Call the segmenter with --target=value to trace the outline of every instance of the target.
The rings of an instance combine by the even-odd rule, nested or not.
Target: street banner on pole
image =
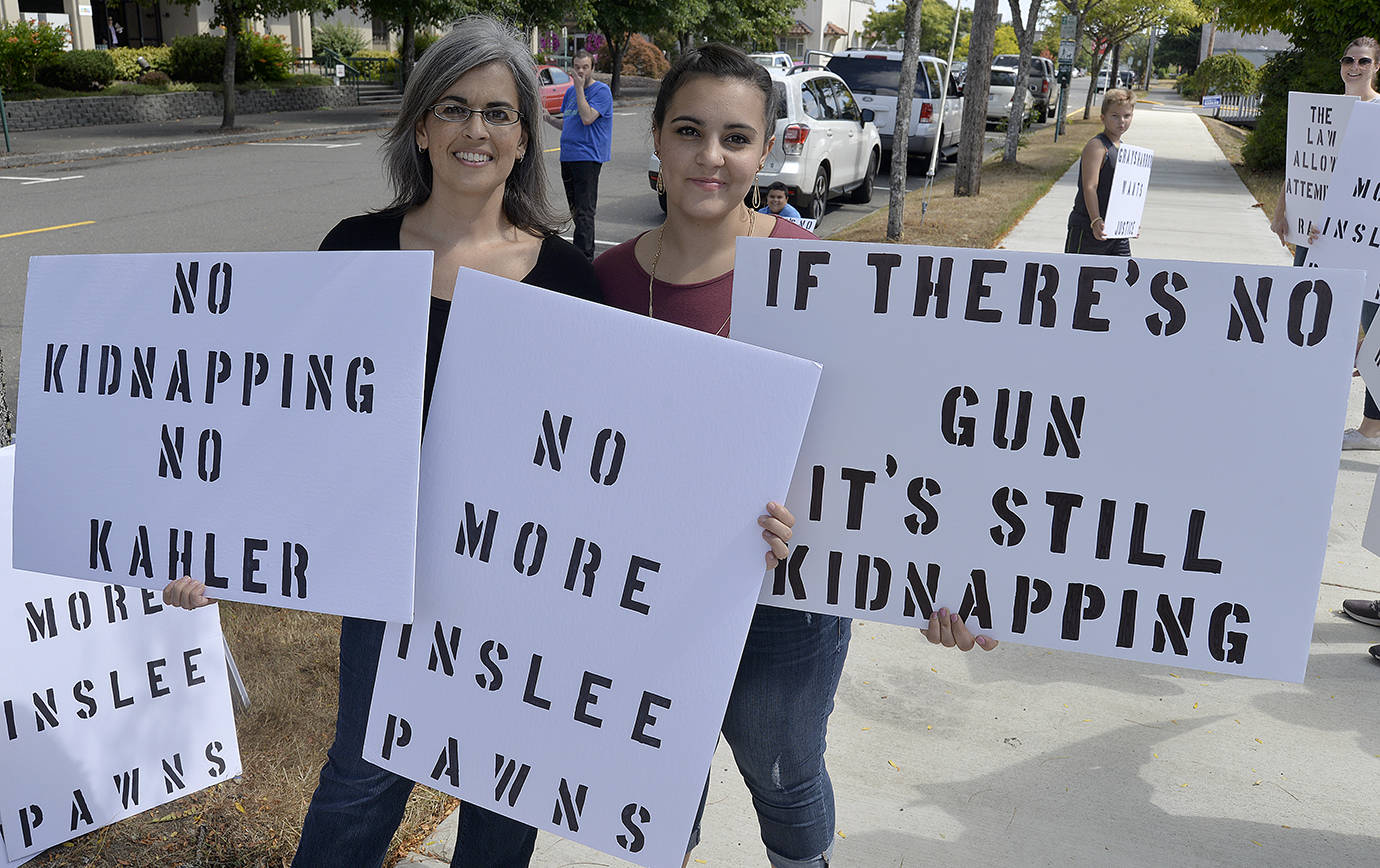
[[[31,857],[49,847],[241,774],[217,606],[190,612],[165,608],[155,592],[23,572],[11,568],[11,507],[15,446],[0,450],[0,661],[0,713],[5,731],[0,740],[0,819],[5,828],[4,849],[10,862]]]
[[[959,612],[975,632],[1026,644],[1298,682],[1304,674],[1329,522],[1363,280],[1360,272],[982,250],[756,239],[739,241],[733,310],[735,338],[819,361],[825,369],[788,502],[798,518],[791,556],[764,584],[761,603],[922,627],[937,606]],[[1252,437],[1239,437],[1241,419],[1257,420]]]
[[[1329,267],[1364,269],[1367,273],[1365,299],[1380,302],[1380,174],[1374,154],[1380,131],[1380,103],[1356,102],[1353,107],[1320,211],[1312,220],[1320,230],[1320,236],[1311,244],[1306,266]]]
[[[1104,221],[1105,237],[1114,239],[1135,237],[1139,232],[1147,194],[1153,160],[1153,150],[1146,148],[1123,144],[1118,146],[1117,159],[1112,188]]]
[[[420,430],[431,264],[429,251],[175,254],[35,257],[30,263],[19,391],[23,408],[16,440],[25,444],[15,474],[15,566],[20,569],[157,590],[185,574],[204,581],[213,598],[372,618],[410,619]]]
[[[481,806],[639,864],[677,868],[681,864],[764,571],[766,545],[756,518],[787,490],[819,374],[816,364],[461,268],[428,418],[419,509],[416,620],[387,626],[363,754],[371,762]]]
[[[1352,110],[1357,103],[1356,97],[1340,94],[1320,94],[1290,91],[1289,96],[1284,196],[1289,225],[1287,239],[1294,244],[1309,244],[1309,226],[1315,223],[1319,225],[1324,202]]]

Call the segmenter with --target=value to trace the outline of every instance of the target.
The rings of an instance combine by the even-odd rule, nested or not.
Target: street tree
[[[236,110],[236,58],[238,47],[238,35],[251,19],[263,17],[274,17],[303,12],[326,12],[335,9],[335,0],[214,0],[210,25],[223,27],[226,35],[224,59],[222,71],[223,104],[222,129],[234,128]],[[185,6],[189,13],[200,5],[199,0],[173,0],[179,5]]]
[[[415,35],[418,27],[443,26],[472,10],[463,0],[356,0],[347,4],[353,11],[366,17],[370,20],[386,23],[390,29],[399,33],[402,40],[399,52],[402,80],[404,84],[410,76],[415,59]]]
[[[694,32],[709,40],[739,45],[775,45],[775,35],[788,29],[793,23],[793,11],[799,5],[797,0],[717,0],[712,5],[706,0],[676,0],[667,10],[681,7],[672,16],[689,23],[682,29],[676,28],[677,32]]]
[[[1093,41],[1094,51],[1090,70],[1095,77],[1108,54],[1116,50],[1134,34],[1152,27],[1173,31],[1193,26],[1202,22],[1202,12],[1192,0],[1104,0],[1098,6],[1086,15],[1083,23],[1085,34]],[[1085,116],[1090,116],[1095,88],[1090,86],[1085,103]]]
[[[1004,54],[1015,54],[1020,50],[1013,26],[1004,24],[997,27],[993,36],[992,47],[989,58]],[[971,49],[971,33],[959,39],[954,58],[972,60]]]
[[[998,16],[998,0],[975,0],[970,46],[970,60],[965,78],[961,136],[954,188],[955,196],[977,196],[980,191],[981,169],[985,140],[987,102],[990,89],[990,75]]]
[[[923,0],[919,14],[919,53],[947,57],[954,19],[954,7],[943,0]],[[895,45],[913,28],[906,28],[906,17],[909,7],[906,2],[893,2],[885,9],[875,9],[868,14],[864,22],[864,30],[870,39],[874,39],[888,45]],[[959,35],[962,39],[970,31],[972,11],[965,8],[960,12]]]
[[[1019,0],[1008,0],[1012,17],[1012,27],[1019,46],[1019,61],[1015,87],[1008,120],[1003,158],[1004,163],[1017,163],[1017,153],[1020,134],[1024,125],[1025,104],[1028,98],[1028,87],[1030,63],[1036,28],[1042,10],[1043,0],[1028,0],[1027,21],[1022,22]]]
[[[907,14],[904,24],[904,40],[897,92],[895,119],[891,155],[887,239],[894,242],[901,240],[903,232],[905,188],[909,150],[909,130],[920,51],[921,27],[921,0],[911,0],[906,7]],[[940,147],[937,137],[933,147]]]

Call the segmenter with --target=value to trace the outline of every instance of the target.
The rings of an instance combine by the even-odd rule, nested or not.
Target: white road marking
[[[610,247],[615,246],[624,242],[605,241],[597,240],[593,243],[597,246],[603,246]],[[561,236],[565,240],[573,243],[573,237]]]
[[[623,116],[633,116],[639,113],[636,112],[614,112],[613,115],[614,117]]]
[[[19,176],[0,176],[0,180],[11,180],[21,182],[21,185],[27,185],[69,180],[84,178],[84,175],[69,175],[60,177],[38,178]]]
[[[256,146],[319,147],[329,149],[334,149],[359,146],[361,142],[339,143],[312,143],[290,142],[250,142],[249,145]]]

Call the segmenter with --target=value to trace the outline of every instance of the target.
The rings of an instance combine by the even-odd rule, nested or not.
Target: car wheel
[[[801,194],[798,208],[802,216],[817,221],[823,217],[828,197],[828,182],[829,178],[827,169],[821,166],[816,175],[810,194]]]
[[[869,159],[869,164],[862,182],[852,193],[849,200],[855,204],[868,204],[873,196],[873,189],[878,170],[879,158],[877,153],[873,152]]]

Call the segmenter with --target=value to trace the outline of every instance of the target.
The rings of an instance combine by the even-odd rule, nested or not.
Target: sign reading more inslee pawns
[[[751,238],[739,241],[733,310],[735,338],[820,361],[825,368],[788,501],[797,518],[792,554],[763,585],[762,603],[921,627],[940,605],[963,615],[972,629],[1003,640],[1236,674],[1299,681],[1305,670],[1332,502],[1362,291],[1360,271]]]
[[[786,492],[820,372],[813,363],[461,268],[427,424],[419,509],[416,619],[412,625],[387,625],[364,748],[364,759],[463,799],[640,865],[680,867],[761,583],[767,547],[756,518]]]
[[[16,441],[25,444],[15,474],[15,566],[19,569],[153,589],[185,574],[205,582],[213,598],[375,618],[410,619],[422,396],[431,263],[429,251],[119,255],[34,257],[30,264],[19,387],[22,409]]]
[[[1354,97],[1342,94],[1320,94],[1290,91],[1289,95],[1284,196],[1288,225],[1288,240],[1294,244],[1309,244],[1309,230],[1314,223],[1321,225],[1320,217],[1351,113],[1358,100]]]
[[[241,774],[218,611],[214,606],[190,612],[163,607],[156,592],[24,572],[9,567],[14,446],[0,450],[0,661],[0,821],[5,826],[4,849],[11,862],[31,856],[49,847]]]
[[[1355,102],[1347,125],[1321,211],[1313,220],[1320,233],[1311,244],[1306,265],[1316,267],[1358,268],[1367,271],[1367,300],[1380,302],[1380,165],[1375,158],[1376,141],[1380,141],[1380,102]]]

